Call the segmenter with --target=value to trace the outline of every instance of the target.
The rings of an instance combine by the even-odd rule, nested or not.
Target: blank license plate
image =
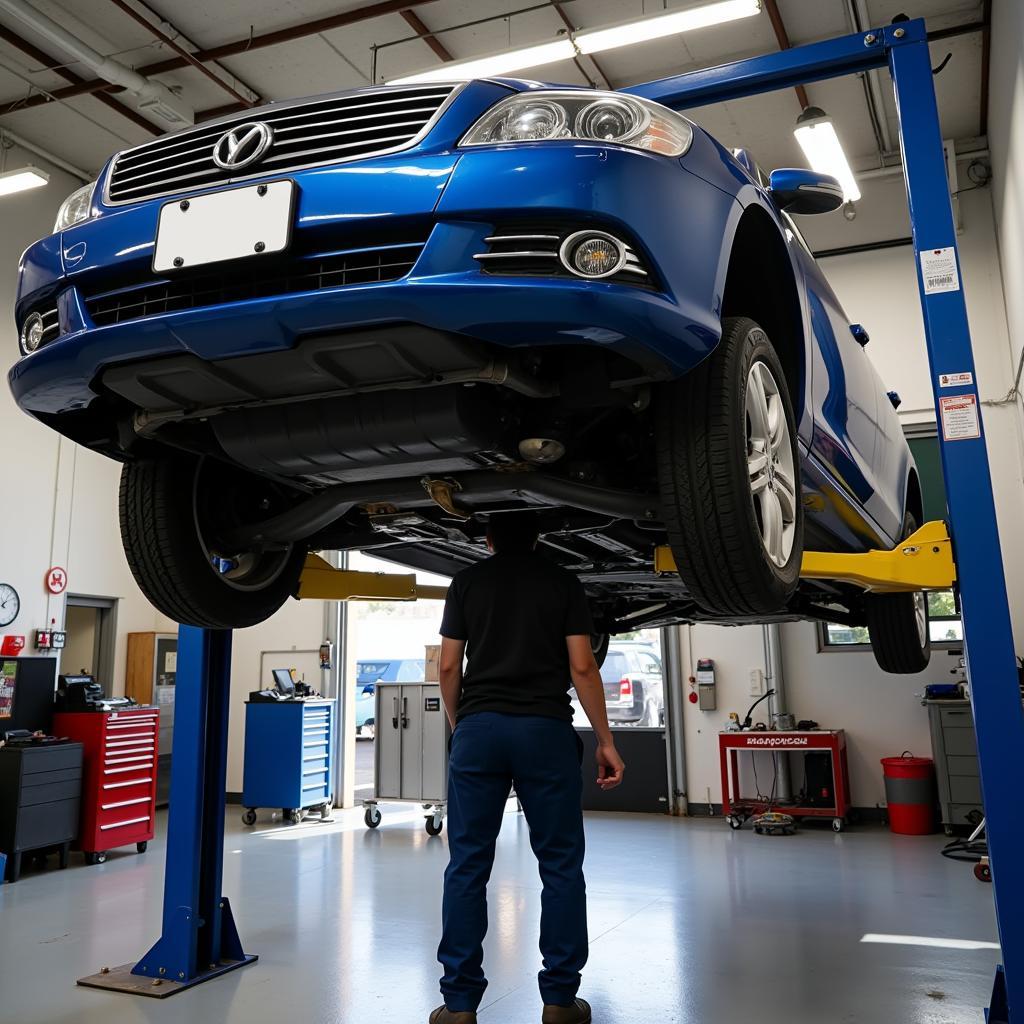
[[[160,211],[152,266],[155,272],[166,272],[214,263],[279,253],[289,246],[295,185],[290,179],[254,185],[165,203]]]

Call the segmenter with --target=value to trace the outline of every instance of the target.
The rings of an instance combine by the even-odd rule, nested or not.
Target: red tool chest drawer
[[[159,723],[158,708],[140,707],[127,710],[110,711],[62,712],[55,715],[53,729],[59,735],[67,735],[84,745],[84,752],[81,818],[78,846],[85,854],[87,862],[103,862],[107,850],[135,843],[140,853],[154,834]]]

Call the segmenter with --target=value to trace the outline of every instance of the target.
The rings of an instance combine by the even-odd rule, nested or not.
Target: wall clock
[[[5,627],[11,624],[18,616],[20,609],[20,599],[18,593],[12,585],[5,583],[0,583],[0,627]]]

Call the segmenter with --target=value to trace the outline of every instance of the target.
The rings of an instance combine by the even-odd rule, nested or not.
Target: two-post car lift
[[[859,556],[811,556],[804,562],[804,575],[834,576],[879,589],[926,589],[955,580],[961,603],[995,898],[1003,956],[987,1015],[989,1024],[1009,1024],[1013,1005],[1016,1024],[1024,1022],[1024,818],[1017,811],[1013,771],[1024,745],[1024,723],[989,466],[963,290],[924,21],[914,20],[624,89],[680,110],[884,67],[891,73],[899,116],[901,145],[933,391],[938,410],[955,403],[960,429],[940,428],[939,437],[949,513],[949,536],[935,523],[886,558],[879,551]],[[227,726],[231,634],[182,628],[179,656],[178,689],[162,938],[138,963],[81,981],[90,984],[162,996],[256,959],[243,953],[227,901],[221,895]],[[333,597],[362,596],[363,585],[347,586],[343,576],[328,578],[319,564],[305,577],[299,596]],[[955,260],[956,288],[941,291],[926,286],[921,262],[935,252]],[[378,580],[369,596],[413,600],[418,592],[406,577],[394,589]],[[939,389],[939,376],[961,383]],[[952,539],[957,567],[953,573],[948,540]]]

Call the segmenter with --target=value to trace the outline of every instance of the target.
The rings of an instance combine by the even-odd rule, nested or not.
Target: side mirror
[[[781,168],[771,172],[769,190],[778,208],[792,214],[805,215],[832,212],[843,205],[843,192],[838,180],[832,176],[805,169],[793,168]]]

